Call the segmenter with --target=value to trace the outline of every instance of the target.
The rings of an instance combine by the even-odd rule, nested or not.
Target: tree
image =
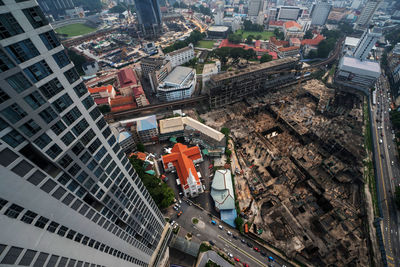
[[[264,29],[262,25],[254,24],[249,20],[245,20],[243,23],[244,30],[247,31],[253,31],[262,32]]]
[[[226,65],[228,58],[230,54],[230,48],[226,47],[221,47],[223,48],[218,48],[213,51],[216,58],[217,57],[221,62],[221,63],[223,66]]]
[[[317,50],[317,54],[319,58],[325,58],[329,56],[329,54],[333,49],[335,47],[336,39],[332,38],[328,38],[330,39],[322,40],[319,44]]]
[[[183,41],[179,40],[175,42],[171,45],[164,48],[163,51],[165,53],[169,53],[176,50],[183,48],[187,46],[191,43],[194,45],[195,45],[206,36],[202,33],[196,30],[195,30]]]
[[[239,62],[239,58],[243,58],[244,54],[244,50],[243,48],[239,48],[235,47],[236,48],[231,48],[229,52],[230,52],[229,54],[232,59],[233,59],[233,63],[236,64]]]
[[[238,34],[229,34],[228,37],[228,41],[231,43],[237,44],[241,42],[242,38],[242,36]]]
[[[261,57],[260,62],[261,63],[263,63],[271,61],[273,59],[271,55],[267,54],[265,54]]]
[[[106,105],[102,105],[98,107],[101,113],[104,114],[109,113],[111,110],[110,106]]]
[[[138,143],[137,146],[137,150],[140,152],[144,152],[145,150],[145,148],[143,144],[142,143]]]
[[[274,31],[274,35],[275,35],[277,39],[282,40],[284,40],[284,33],[282,32],[277,28],[275,28]]]
[[[258,34],[255,39],[258,40],[262,39],[262,35]]]
[[[226,137],[229,136],[230,132],[230,129],[225,127],[224,126],[221,130],[221,134],[222,132]]]
[[[231,157],[232,151],[230,149],[226,148],[225,150],[225,154],[229,159]]]
[[[248,49],[244,51],[244,53],[243,58],[247,60],[247,61],[251,59],[255,59],[257,55],[256,56],[256,52],[252,49]]]
[[[313,37],[313,35],[312,30],[307,30],[304,36],[304,39],[312,39]]]
[[[395,191],[395,202],[399,209],[400,207],[400,186],[396,186]]]
[[[307,56],[307,58],[312,59],[317,58],[317,56],[318,56],[316,51],[314,50],[310,50]]]
[[[252,44],[254,37],[253,35],[248,35],[246,41],[247,44]]]
[[[124,6],[120,5],[117,5],[115,6],[110,9],[109,10],[110,13],[118,13],[120,14],[126,11],[127,10]]]
[[[234,221],[236,225],[236,227],[241,233],[243,230],[243,226],[244,222],[242,218],[239,216],[237,216]]]

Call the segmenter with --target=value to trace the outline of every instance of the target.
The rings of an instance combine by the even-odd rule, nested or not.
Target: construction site
[[[240,214],[249,225],[249,233],[258,236],[268,244],[285,253],[290,258],[312,266],[369,266],[368,243],[363,187],[363,160],[365,153],[363,146],[363,103],[361,98],[349,94],[336,92],[317,80],[310,80],[305,83],[269,92],[263,96],[250,97],[240,102],[206,112],[200,115],[206,124],[216,129],[227,127],[231,132],[231,144],[235,146],[231,165],[236,174],[234,179]]]

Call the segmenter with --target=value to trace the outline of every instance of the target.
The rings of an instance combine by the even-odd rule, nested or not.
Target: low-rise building
[[[153,143],[158,141],[158,127],[156,118],[155,114],[150,116],[141,118],[137,121],[137,125],[136,127],[139,138],[142,143]]]
[[[206,89],[206,84],[210,79],[211,76],[216,74],[220,72],[221,68],[220,60],[219,62],[218,60],[214,63],[204,64],[204,66],[203,71],[201,75],[202,79],[202,88],[205,89]],[[207,90],[203,90],[204,92]]]
[[[82,70],[84,71],[85,75],[85,76],[89,76],[94,75],[99,71],[99,66],[97,62],[98,61],[89,61],[91,62],[87,62],[82,65]]]
[[[268,44],[268,48],[272,51],[277,53],[279,52],[279,48],[284,47],[290,46],[288,41],[279,40],[274,36],[272,37],[271,37]]]
[[[202,161],[203,159],[199,147],[196,146],[189,148],[187,146],[180,143],[176,143],[172,149],[170,154],[162,156],[162,160],[164,168],[167,172],[176,169],[176,170],[181,188],[185,197],[195,197],[203,192],[202,184],[199,178],[194,164]]]
[[[299,56],[300,47],[298,46],[292,46],[288,47],[282,47],[278,49],[278,54],[279,58],[293,57],[298,56]]]
[[[223,170],[218,170],[215,172],[211,187],[211,196],[213,199],[215,204],[215,208],[220,214],[221,220],[235,228],[235,220],[237,216],[235,205],[235,198],[232,180],[231,172],[228,168]]]
[[[89,87],[88,90],[91,95],[94,99],[101,98],[106,98],[110,97],[111,98],[115,98],[116,94],[114,87],[111,85],[106,85],[108,86],[94,87]]]
[[[308,54],[311,50],[316,50],[318,49],[318,45],[321,41],[325,39],[323,35],[318,34],[312,39],[303,39],[301,42],[301,46],[302,44],[303,50],[302,48],[304,54]]]
[[[288,21],[284,23],[284,31],[285,39],[296,38],[303,38],[304,34],[303,30],[301,25],[295,21]]]
[[[127,153],[135,150],[137,142],[135,140],[134,136],[131,132],[126,129],[122,127],[110,127],[110,128],[116,139],[116,140],[121,147],[124,152]]]
[[[195,89],[196,83],[196,77],[195,70],[191,68],[186,67],[178,66],[170,73],[168,75],[163,81],[159,83],[157,90],[157,97],[162,101],[167,101],[165,102],[179,100],[187,98],[190,98]]]
[[[119,71],[117,77],[118,84],[120,93],[124,96],[134,96],[136,104],[140,107],[148,105],[149,103],[141,85],[133,69],[129,68],[127,68]]]
[[[211,39],[222,39],[227,38],[229,31],[229,27],[225,26],[212,26],[208,28],[207,33],[208,37]]]
[[[362,60],[353,57],[345,56],[340,59],[338,67],[335,77],[335,83],[339,85],[343,88],[346,87],[346,88],[358,90],[364,92],[365,94],[369,94],[369,90],[374,84],[381,73],[381,71],[379,63],[374,61]]]
[[[284,27],[284,23],[286,22],[282,21],[278,21],[272,20],[268,22],[268,29],[272,31],[276,30],[274,29],[278,29],[282,31],[283,31]]]
[[[188,46],[174,51],[169,53],[165,55],[165,58],[171,62],[172,69],[173,67],[179,66],[189,61],[194,58],[194,49],[193,44],[189,44]]]
[[[289,41],[290,46],[296,46],[300,47],[301,46],[301,42],[299,38],[290,38]]]
[[[137,106],[133,97],[134,96],[118,96],[110,100],[111,113],[112,112],[118,112],[127,110],[137,108]]]

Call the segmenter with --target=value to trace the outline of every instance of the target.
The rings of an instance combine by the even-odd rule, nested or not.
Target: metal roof
[[[215,203],[216,208],[220,210],[226,210],[235,209],[235,198],[233,189],[232,178],[230,170],[226,169],[224,170],[218,170],[215,172],[213,181],[211,187],[211,195]]]
[[[164,79],[163,83],[168,83],[172,84],[181,85],[185,80],[193,71],[193,69],[191,68],[179,66],[178,66]]]
[[[157,128],[157,124],[156,117],[155,115],[153,115],[143,118],[142,119],[137,121],[137,130],[139,131],[143,131],[152,129]]]

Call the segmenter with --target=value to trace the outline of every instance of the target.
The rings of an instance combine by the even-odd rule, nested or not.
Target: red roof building
[[[106,85],[108,86],[94,87],[88,87],[88,90],[91,95],[94,99],[99,98],[105,98],[109,97],[114,98],[116,93],[115,92],[114,87],[111,85]]]
[[[279,51],[278,49],[282,47],[289,46],[289,42],[287,41],[278,40],[275,36],[274,36],[270,38],[269,43],[269,49],[274,52],[278,53]]]
[[[283,29],[284,25],[284,21],[277,21],[271,20],[270,22],[269,20],[268,26],[269,30],[274,30],[276,28],[284,30]]]
[[[292,46],[288,47],[281,47],[277,50],[279,50],[278,54],[280,58],[290,57],[291,56],[295,56],[299,54],[300,47],[298,46]]]
[[[119,112],[133,109],[137,108],[137,105],[134,103],[130,103],[132,104],[127,104],[119,106],[111,107],[111,112]]]
[[[104,97],[106,98],[94,98],[94,102],[99,106],[104,105],[109,105],[109,100],[110,98],[108,97]]]
[[[202,161],[202,158],[199,147],[196,146],[189,148],[187,146],[180,143],[176,143],[172,149],[170,154],[162,156],[163,165],[166,170],[171,170],[175,168],[177,173],[180,184],[182,188],[183,192],[186,197],[193,197],[203,192],[203,188],[194,165],[194,162]]]
[[[149,104],[149,101],[147,99],[139,80],[138,79],[133,69],[129,68],[127,68],[119,71],[117,75],[118,80],[119,90],[123,96],[129,96],[133,95],[137,104],[139,107],[144,106]]]
[[[321,41],[325,39],[325,37],[323,35],[319,34],[317,36],[312,39],[303,39],[301,42],[302,45],[317,46],[318,46],[318,45]]]

